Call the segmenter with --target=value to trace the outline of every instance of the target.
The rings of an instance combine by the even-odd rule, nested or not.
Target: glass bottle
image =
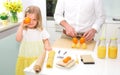
[[[108,57],[113,59],[117,58],[118,47],[117,46],[117,38],[111,38],[110,41],[108,48]]]
[[[106,57],[106,42],[105,38],[100,38],[100,40],[98,46],[97,54],[98,58],[101,58],[102,59]]]

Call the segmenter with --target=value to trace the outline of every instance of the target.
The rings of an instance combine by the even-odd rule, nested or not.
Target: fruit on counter
[[[84,43],[81,45],[82,49],[86,49],[87,48],[87,44],[85,43]]]
[[[72,57],[68,56],[62,60],[64,61],[62,62],[66,63],[72,59],[70,58]]]
[[[77,44],[78,43],[78,39],[75,37],[72,38],[73,43]]]
[[[79,50],[80,46],[80,43],[77,43],[76,45],[76,49],[77,47]]]
[[[76,44],[74,43],[72,43],[72,48],[76,48]]]
[[[27,17],[26,17],[23,22],[25,23],[23,24],[29,24],[31,22],[31,18]]]
[[[72,43],[72,48],[76,48],[81,49],[79,48],[86,49],[87,49],[87,45],[88,44],[84,43],[83,44],[77,43],[78,44]]]
[[[85,43],[85,39],[86,38],[82,37],[80,39],[80,44],[81,44]]]
[[[87,49],[87,44],[85,42],[85,38],[83,37],[80,38],[80,43],[79,43],[77,38],[76,37],[72,38],[73,43],[72,41],[72,46],[70,47],[75,48],[81,49],[79,48],[86,49]]]

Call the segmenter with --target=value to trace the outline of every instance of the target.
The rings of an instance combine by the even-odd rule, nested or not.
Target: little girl
[[[25,68],[31,65],[43,51],[44,50],[50,50],[52,49],[50,45],[49,40],[48,41],[49,36],[48,32],[42,27],[42,18],[40,8],[36,6],[29,6],[25,11],[25,17],[29,17],[31,20],[29,24],[24,24],[24,22],[19,26],[16,36],[16,40],[19,42],[21,42],[19,53],[16,66],[16,75],[25,75],[24,72],[24,68]]]

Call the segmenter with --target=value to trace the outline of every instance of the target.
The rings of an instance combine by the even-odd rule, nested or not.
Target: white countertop
[[[20,24],[21,21],[16,22],[18,23],[9,23],[6,25],[4,25],[0,24],[0,32],[1,32],[8,29],[16,26]]]
[[[0,32],[5,30],[16,26],[20,24],[20,22],[18,23],[11,23],[7,25],[0,25]]]
[[[105,21],[105,23],[110,24],[120,24],[120,21],[114,21],[112,17],[107,17]],[[119,17],[118,19],[120,19]],[[117,17],[116,18],[117,20]]]
[[[54,48],[53,50],[57,51],[56,52],[54,60],[53,68],[46,68],[46,63],[47,59],[46,57],[45,62],[43,66],[42,71],[38,74],[35,73],[33,69],[33,67],[35,63],[35,62],[29,67],[25,68],[25,70],[24,70],[26,74],[27,75],[73,75],[77,74],[82,75],[120,75],[120,54],[119,50],[120,50],[120,45],[117,46],[119,47],[118,50],[118,55],[117,59],[111,59],[106,56],[106,58],[105,59],[101,59],[97,58],[97,51],[96,47],[97,48],[96,46],[95,49],[94,51],[78,50],[66,49]],[[60,59],[56,57],[58,56],[58,50],[65,51],[63,52],[67,51],[67,54],[65,55],[69,55],[72,56],[73,59],[77,59],[76,58],[75,56],[77,55],[79,60],[79,64],[74,64],[76,65],[69,69],[61,68],[60,68],[56,66],[56,62]],[[94,57],[95,64],[83,64],[80,59],[80,55],[82,55],[83,54],[88,54],[92,55],[93,59]]]

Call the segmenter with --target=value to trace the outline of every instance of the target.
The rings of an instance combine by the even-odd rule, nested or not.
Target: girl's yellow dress
[[[18,57],[16,67],[16,75],[26,75],[24,73],[24,69],[29,66],[37,59],[44,49],[44,45],[42,40],[45,39],[49,38],[49,36],[48,32],[44,29],[40,32],[39,30],[35,29],[26,29],[28,30],[24,30],[23,33],[23,39],[20,46]]]

